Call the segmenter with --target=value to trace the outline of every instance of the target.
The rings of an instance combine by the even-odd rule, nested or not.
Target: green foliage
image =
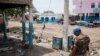
[[[21,8],[9,8],[11,9],[7,9],[6,12],[8,15],[9,16],[15,16],[16,18],[17,15],[22,16],[22,13]]]

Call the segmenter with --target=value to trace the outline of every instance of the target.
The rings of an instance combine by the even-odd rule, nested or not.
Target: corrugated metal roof
[[[33,0],[0,0],[0,3],[3,3],[8,4],[6,3],[11,4],[19,4],[30,5],[32,1]]]
[[[33,9],[32,13],[33,11],[33,13],[37,12],[36,8],[35,8],[33,4],[32,6],[32,0],[0,0],[0,9],[5,9],[18,7],[29,6],[31,6]]]
[[[32,0],[0,0],[0,9],[2,9],[13,8],[17,7],[30,6],[32,6]]]

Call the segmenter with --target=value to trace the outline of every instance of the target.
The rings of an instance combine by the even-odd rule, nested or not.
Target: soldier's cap
[[[75,26],[73,29],[73,33],[74,33],[81,30],[80,26]]]

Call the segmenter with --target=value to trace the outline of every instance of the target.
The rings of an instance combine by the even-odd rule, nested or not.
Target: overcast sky
[[[41,13],[48,10],[48,7],[49,9],[50,10],[56,13],[63,13],[64,9],[64,0],[51,0],[51,1],[50,9],[49,6],[50,2],[50,0],[33,0],[33,3],[37,10]],[[70,3],[70,13],[72,13],[73,5],[72,4],[72,0],[68,0],[70,1],[69,5]]]

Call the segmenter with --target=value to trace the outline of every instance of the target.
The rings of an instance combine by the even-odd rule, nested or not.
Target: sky
[[[42,12],[50,10],[56,13],[64,13],[64,0],[51,0],[51,4],[49,9],[50,0],[33,0],[33,3],[37,10],[38,11],[41,13],[44,13]],[[69,0],[69,6],[70,14],[72,14],[73,5],[72,4],[72,0]]]

